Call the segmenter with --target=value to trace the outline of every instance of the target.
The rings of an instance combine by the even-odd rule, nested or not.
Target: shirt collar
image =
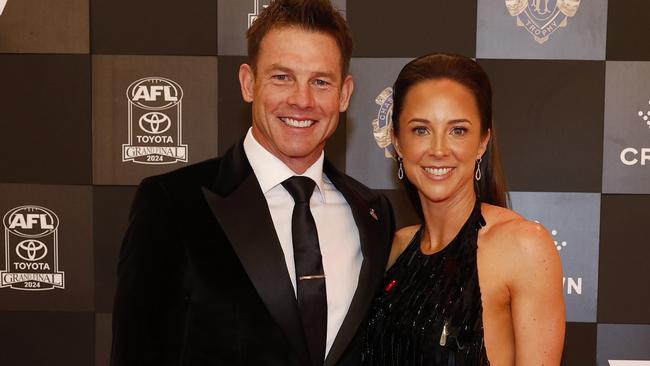
[[[321,201],[325,204],[325,199],[323,183],[323,172],[324,154],[322,151],[319,158],[302,174],[297,174],[287,166],[279,159],[263,147],[255,138],[252,133],[252,128],[249,128],[243,143],[244,150],[250,164],[264,194],[294,175],[299,175],[311,178],[316,184]]]

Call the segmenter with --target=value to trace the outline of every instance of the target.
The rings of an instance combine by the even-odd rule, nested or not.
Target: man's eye
[[[278,81],[285,81],[289,80],[289,76],[285,74],[280,74],[276,75],[273,75],[272,78]]]
[[[321,79],[316,79],[314,82],[316,86],[326,86],[330,84],[326,81]]]

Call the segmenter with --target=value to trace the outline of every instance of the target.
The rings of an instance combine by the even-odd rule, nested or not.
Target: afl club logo
[[[0,15],[2,15],[4,9],[7,3],[7,0],[0,0]]]
[[[182,122],[182,113],[181,102],[183,94],[182,89],[179,84],[170,79],[158,77],[150,77],[135,81],[127,88],[128,110],[128,143],[122,145],[122,162],[130,161],[145,164],[167,164],[187,161],[188,150],[187,145],[181,144]]]
[[[58,232],[59,220],[52,210],[38,206],[29,205],[17,207],[4,214],[3,223],[5,230],[5,270],[0,271],[0,287],[7,287],[20,290],[50,290],[56,288],[64,289],[64,272],[59,271],[58,254]]]
[[[516,18],[517,26],[525,28],[533,37],[538,43],[543,44],[548,40],[550,35],[559,29],[567,26],[568,18],[573,17],[577,11],[581,0],[505,0],[506,7],[510,15]]]
[[[384,150],[384,154],[386,158],[396,158],[396,153],[392,142],[393,124],[392,126],[393,97],[393,92],[391,87],[387,87],[375,98],[375,102],[379,107],[377,117],[372,121],[373,135],[376,142],[379,147]]]
[[[248,13],[248,28],[250,28],[259,15],[261,9],[259,4],[261,0],[254,0],[254,4],[253,11],[252,13]],[[268,5],[264,5],[263,4],[262,9],[264,9],[268,7]]]

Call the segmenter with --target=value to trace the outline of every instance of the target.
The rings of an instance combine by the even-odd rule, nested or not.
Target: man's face
[[[334,38],[324,33],[308,31],[293,27],[270,30],[262,40],[255,70],[246,64],[240,66],[239,76],[243,98],[248,102],[252,102],[252,133],[259,143],[297,173],[302,173],[319,158],[327,140],[334,132],[338,124],[339,114],[347,109],[353,88],[351,76],[342,77],[342,56]]]

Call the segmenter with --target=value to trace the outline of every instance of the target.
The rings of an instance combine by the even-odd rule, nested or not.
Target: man
[[[392,211],[386,199],[336,170],[322,155],[325,144],[338,125],[339,113],[346,110],[353,90],[352,78],[346,75],[353,45],[345,21],[326,0],[276,0],[262,13],[248,32],[249,62],[239,68],[242,97],[252,104],[252,126],[244,140],[231,148],[224,156],[142,181],[137,193],[120,257],[113,323],[112,365],[359,365],[358,335],[370,303],[381,279],[394,229]]]

